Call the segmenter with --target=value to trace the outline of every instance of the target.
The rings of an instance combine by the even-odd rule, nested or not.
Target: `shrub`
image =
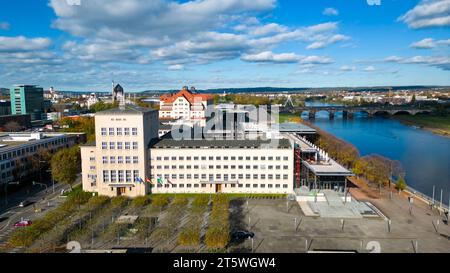
[[[209,227],[206,233],[205,238],[205,242],[208,247],[214,249],[218,249],[225,248],[230,240],[229,215],[229,200],[227,196],[223,195],[216,195],[213,200],[213,205],[209,221]]]
[[[159,195],[152,197],[151,202],[152,206],[159,207],[163,207],[167,205],[168,205],[168,201],[169,201],[167,196],[162,195]]]
[[[149,204],[150,202],[150,196],[141,196],[134,198],[131,203],[131,206],[136,208],[140,208],[145,206]]]

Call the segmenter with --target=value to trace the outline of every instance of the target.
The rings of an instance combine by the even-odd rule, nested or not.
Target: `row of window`
[[[191,157],[193,156],[186,156],[188,157],[180,156],[178,157],[174,156],[170,157],[166,156],[164,157],[158,156],[157,158],[156,156],[156,161],[166,161],[170,160],[174,161],[179,160],[181,161],[186,160],[196,160],[194,161],[203,160],[220,160],[218,161],[225,160],[223,161],[230,160],[244,160],[244,157],[246,161],[252,160],[257,161],[259,160],[264,161],[266,160],[271,161],[275,160],[280,162],[282,157],[284,162],[289,160],[288,156],[282,156],[284,157],[276,156],[277,157],[269,156],[268,157],[264,156],[259,157],[257,156],[252,156],[254,157],[249,156],[243,157],[245,156],[237,156],[239,157],[233,156],[215,156],[217,157],[211,156],[208,157],[204,156],[200,156],[202,157],[197,156]],[[151,159],[154,160],[154,158]]]
[[[101,130],[101,135],[104,136],[108,136],[106,135],[112,136],[116,135],[117,136],[123,136],[121,135],[129,136],[131,130],[131,135],[136,136],[138,135],[138,128],[126,128],[128,127],[122,128],[123,127],[111,128],[113,127],[108,128],[102,127]]]
[[[167,179],[181,179],[179,180],[186,179],[200,179],[204,180],[208,179],[209,181],[220,180],[226,181],[238,179],[252,179],[260,179],[265,180],[263,179],[274,180],[272,179],[280,180],[282,176],[282,180],[288,180],[289,176],[288,174],[283,174],[281,177],[281,174],[242,174],[208,174],[210,175],[204,174],[163,174],[165,175],[160,174],[156,175],[152,174],[150,179],[155,179],[155,177]]]
[[[102,159],[102,163],[105,164],[123,164],[124,162],[127,164],[132,164],[130,163],[137,164],[138,164],[138,156],[124,156],[126,157],[121,156],[117,156],[117,161],[115,156],[106,157],[108,156],[103,156]],[[93,158],[94,160],[95,162],[95,158]]]
[[[259,169],[264,170],[266,169],[271,170],[275,169],[276,170],[288,170],[290,166],[286,165],[252,165],[217,165],[164,165],[158,165],[157,164],[156,169],[160,170],[163,169],[167,170],[168,169],[223,169],[238,169],[242,170],[245,169],[249,170],[252,169],[256,170]],[[150,169],[155,169],[155,165],[151,165]]]
[[[140,181],[139,175],[139,171],[137,170],[103,170],[103,181],[104,183],[113,182],[136,182]]]
[[[66,138],[61,138],[59,139],[53,140],[48,142],[26,147],[6,153],[1,154],[0,159],[1,160],[6,160],[10,159],[30,153],[36,153],[38,149],[42,148],[43,149],[49,148],[49,146],[53,146],[64,143],[68,143]]]
[[[127,150],[131,149],[135,150],[138,149],[138,142],[109,142],[109,144],[108,146],[108,142],[102,142],[102,149],[104,150],[109,148],[111,150],[117,149],[119,150],[123,149]]]
[[[235,187],[242,188],[266,188],[267,185],[267,188],[281,188],[281,187],[285,189],[288,188],[288,184],[236,184],[226,184],[222,187],[229,188],[227,187],[233,188],[237,188]],[[202,183],[204,184],[166,184],[162,185],[158,183],[157,188],[185,188],[186,185],[186,188],[197,188],[201,187],[202,188],[206,188],[207,184]]]

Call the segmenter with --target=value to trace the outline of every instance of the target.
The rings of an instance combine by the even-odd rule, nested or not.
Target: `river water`
[[[360,152],[361,156],[372,154],[379,154],[392,159],[399,160],[402,164],[406,172],[406,181],[409,186],[431,197],[433,192],[433,184],[435,187],[435,199],[440,200],[441,188],[443,191],[443,202],[447,205],[449,201],[450,185],[450,138],[437,135],[427,131],[411,126],[404,125],[398,121],[384,117],[378,116],[371,118],[362,113],[356,113],[353,119],[342,119],[342,113],[337,113],[334,120],[329,120],[327,112],[318,112],[315,119],[311,121],[320,128],[338,137],[351,143],[357,147]],[[307,105],[320,106],[325,104],[317,102],[308,102]],[[308,115],[304,113],[301,118],[308,119]]]

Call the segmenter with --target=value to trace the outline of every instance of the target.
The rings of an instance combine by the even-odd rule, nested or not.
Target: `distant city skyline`
[[[450,0],[428,0],[406,1],[382,0],[380,5],[369,5],[367,0],[346,1],[342,0],[295,1],[279,0],[200,0],[196,1],[132,0],[95,0],[83,1],[45,0],[34,1],[3,1],[0,5],[0,87],[7,88],[14,84],[35,84],[48,88],[53,85],[57,90],[106,91],[110,89],[112,80],[122,85],[126,91],[163,90],[176,90],[185,85],[194,86],[200,89],[257,87],[262,86],[285,87],[336,87],[426,85],[450,85]]]

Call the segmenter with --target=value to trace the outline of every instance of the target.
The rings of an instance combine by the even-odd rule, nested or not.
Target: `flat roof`
[[[319,176],[353,176],[354,174],[350,171],[344,167],[342,166],[332,159],[328,159],[330,160],[327,162],[319,163],[315,162],[311,162],[304,160],[302,162],[305,166],[315,174]]]
[[[8,150],[12,148],[16,148],[22,145],[35,144],[50,141],[54,139],[70,135],[71,134],[63,133],[56,133],[54,134],[42,133],[40,139],[31,138],[31,133],[25,133],[21,132],[23,133],[0,133],[0,152],[3,152]],[[25,137],[22,141],[19,137],[16,141],[9,135],[28,137],[26,136],[30,136],[30,139],[28,140],[27,141]]]
[[[145,108],[133,105],[129,104],[125,105],[123,109],[119,107],[102,111],[96,113],[96,115],[122,115],[120,114],[129,115],[134,115],[132,114],[140,115],[149,112],[153,112],[158,111],[150,108]]]
[[[280,123],[278,126],[278,130],[281,132],[295,132],[302,133],[315,134],[316,132],[316,130],[310,127],[300,123],[288,122],[284,122],[286,123]]]
[[[228,140],[204,139],[182,140],[176,140],[169,137],[164,137],[152,145],[151,144],[151,148],[202,148],[200,147],[217,148],[260,148],[270,144],[272,140],[240,140],[236,139]],[[278,139],[278,148],[284,149],[288,149],[292,147],[290,141],[287,139]]]

